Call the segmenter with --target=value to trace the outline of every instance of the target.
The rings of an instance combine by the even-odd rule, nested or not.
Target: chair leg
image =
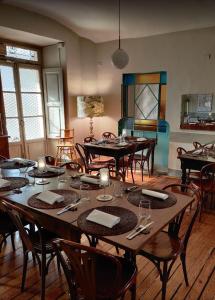
[[[143,173],[144,167],[144,163],[143,161],[140,165],[141,171],[141,175],[142,181],[143,183]]]
[[[13,250],[13,251],[17,250],[15,248],[14,235],[16,234],[12,233],[11,234],[11,242]]]
[[[46,253],[42,252],[41,257],[41,275],[40,273],[41,277],[41,300],[44,300],[45,298],[45,285],[46,269]]]
[[[180,256],[181,261],[184,275],[184,279],[185,279],[186,286],[189,286],[188,278],[187,274],[186,265],[186,256],[183,252]]]
[[[166,296],[166,290],[168,278],[168,274],[167,267],[168,263],[166,262],[165,261],[163,267],[162,282],[162,300],[165,300]]]
[[[23,292],[25,287],[25,283],[27,271],[28,256],[28,252],[24,250],[23,253],[23,268],[22,281],[21,288],[21,292]]]
[[[148,174],[149,179],[151,175],[151,174],[149,166],[149,160],[147,160],[147,164]]]
[[[131,300],[136,300],[136,284],[137,283],[133,284],[130,290],[131,292]]]
[[[135,184],[133,172],[133,168],[132,165],[130,166],[132,178],[133,184]]]

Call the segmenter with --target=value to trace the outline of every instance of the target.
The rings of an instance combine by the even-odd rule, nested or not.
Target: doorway
[[[3,97],[6,119],[6,125],[9,137],[9,148],[11,157],[22,157],[32,159],[36,159],[41,153],[45,153],[45,127],[44,114],[43,99],[41,83],[41,73],[40,66],[11,62],[0,61],[0,67]]]

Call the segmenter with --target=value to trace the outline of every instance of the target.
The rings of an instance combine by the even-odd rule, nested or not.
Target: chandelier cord
[[[120,33],[120,0],[118,2],[118,6],[119,20],[119,50],[121,48],[121,44]]]

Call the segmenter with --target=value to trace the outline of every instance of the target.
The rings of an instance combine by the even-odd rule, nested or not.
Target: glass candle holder
[[[105,192],[105,187],[108,186],[109,186],[110,180],[109,173],[109,169],[107,168],[101,168],[99,172],[100,172],[100,184],[104,189],[104,193],[103,195],[99,195],[97,198],[98,200],[103,201],[108,201],[112,199],[112,196],[111,195],[107,195]]]
[[[44,157],[39,157],[41,158],[38,158],[37,168],[39,173],[41,173],[41,175],[42,179],[38,180],[36,183],[40,185],[48,184],[49,183],[48,180],[44,179],[42,176],[42,175],[46,170],[46,162]]]

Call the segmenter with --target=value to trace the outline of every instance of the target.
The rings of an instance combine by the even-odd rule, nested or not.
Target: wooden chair
[[[76,143],[75,147],[78,153],[81,160],[83,166],[84,166],[86,174],[87,173],[92,173],[90,172],[94,171],[98,172],[101,168],[108,168],[109,166],[108,164],[104,163],[98,163],[90,162],[89,163],[88,154],[84,146],[78,143]]]
[[[92,247],[90,247],[69,241],[65,240],[58,240],[53,242],[55,249],[63,268],[67,281],[71,300],[80,299],[79,295],[86,300],[106,300],[123,299],[124,295],[127,290],[131,290],[131,299],[135,300],[136,288],[136,282],[137,270],[136,266],[125,259],[121,257],[117,257]],[[62,255],[62,251],[66,254],[66,258]]]
[[[200,175],[200,179],[201,199],[200,217],[200,221],[201,219],[202,212],[204,205],[205,207],[206,202],[210,202],[211,209],[215,207],[214,199],[215,189],[215,163],[211,163],[211,164],[205,165],[201,170]]]
[[[54,157],[50,155],[46,155],[45,157],[45,161],[47,165],[55,165],[56,163],[56,161]]]
[[[196,141],[195,142],[194,140],[193,145],[195,149],[201,148],[204,146],[202,144]]]
[[[2,210],[0,210],[0,234],[2,237],[1,241],[0,242],[0,251],[1,253],[2,246],[5,242],[6,245],[7,239],[9,237],[11,238],[11,242],[13,250],[13,251],[17,250],[15,248],[14,237],[15,233],[17,230],[16,226],[12,223],[10,218],[8,214]]]
[[[95,154],[90,154],[90,155],[89,159],[90,157],[91,162],[96,163],[105,163],[110,164],[114,163],[114,159],[110,157],[97,155]],[[98,141],[94,138],[89,136],[84,139],[84,143],[89,143]]]
[[[98,141],[94,138],[95,137],[90,136],[84,138],[84,143],[89,143]]]
[[[187,180],[186,184],[188,184],[193,181],[197,184],[200,180],[200,172],[198,171],[191,171],[190,168],[187,172],[186,178],[187,176]],[[178,147],[177,150],[177,159],[180,155],[188,153],[187,152],[187,150],[182,147]]]
[[[144,150],[142,150],[141,154],[135,153],[134,157],[134,161],[135,171],[136,169],[136,164],[139,163],[141,171],[142,180],[143,182],[143,175],[144,165],[146,161],[148,173],[149,178],[151,175],[151,171],[149,167],[149,163],[152,152],[154,148],[154,143],[151,143],[144,156]]]
[[[0,156],[0,161],[8,160],[7,159],[7,158],[1,155]]]
[[[83,169],[82,165],[77,162],[71,161],[69,162],[63,163],[63,164],[59,166],[61,167],[65,167],[66,169],[74,171],[83,173]]]
[[[65,157],[68,157],[69,160],[77,160],[76,151],[75,153],[74,134],[74,129],[62,129],[64,130],[60,130],[60,135],[58,140],[57,149],[56,160],[56,164],[61,163],[64,161],[65,161]]]
[[[56,235],[44,229],[30,213],[26,211],[19,207],[7,202],[2,201],[2,205],[12,220],[14,224],[17,228],[19,232],[22,241],[23,249],[23,269],[21,289],[22,293],[24,291],[27,269],[28,257],[29,251],[35,257],[38,263],[41,277],[41,300],[45,299],[45,277],[48,272],[48,268],[50,263],[55,256],[55,252],[52,245],[52,241],[56,238]],[[37,228],[37,231],[31,230],[23,226],[22,219],[24,219],[30,224],[31,228]],[[48,260],[46,263],[46,255],[50,255]]]
[[[113,139],[117,137],[114,133],[110,132],[105,132],[102,134],[102,138],[107,139]]]
[[[182,266],[184,275],[185,282],[187,286],[189,285],[187,273],[186,268],[186,252],[188,243],[193,226],[200,209],[200,190],[197,186],[192,184],[191,186],[185,185],[176,184],[172,184],[163,188],[163,189],[185,194],[195,199],[196,203],[194,211],[189,211],[189,222],[186,222],[187,226],[182,234],[181,230],[181,226],[186,209],[183,210],[169,225],[168,232],[162,231],[160,232],[145,245],[139,254],[147,258],[155,265],[158,270],[162,284],[162,300],[164,300],[166,296],[166,290],[167,284],[170,274],[172,267],[178,256],[180,256]],[[184,188],[185,192],[180,191]]]
[[[128,170],[130,169],[131,174],[133,183],[135,183],[133,171],[133,167],[134,157],[136,151],[137,145],[134,143],[129,146],[129,150],[130,154],[121,158],[119,161],[119,172],[123,177],[123,181],[125,181],[126,173],[128,176]],[[109,165],[111,172],[116,173],[115,167],[115,163],[112,163]]]

